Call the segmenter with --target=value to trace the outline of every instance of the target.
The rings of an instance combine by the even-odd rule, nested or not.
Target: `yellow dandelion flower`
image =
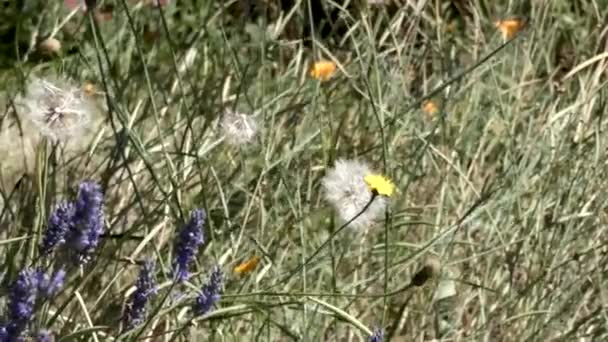
[[[330,79],[335,73],[336,69],[336,65],[333,61],[328,61],[322,60],[324,61],[315,62],[310,71],[310,75],[311,77],[321,81],[326,81]]]
[[[394,184],[387,178],[381,175],[370,174],[363,177],[371,192],[377,192],[377,194],[389,197],[393,194],[394,190]]]
[[[499,20],[495,22],[495,26],[500,30],[504,39],[507,40],[512,38],[520,31],[525,27],[525,20],[518,18]]]
[[[422,107],[423,112],[428,115],[432,116],[438,113],[439,112],[439,108],[436,102],[432,100],[427,100],[423,102]]]
[[[261,259],[259,256],[255,256],[240,264],[234,268],[234,273],[239,274],[245,274],[250,272],[253,271],[258,264]]]

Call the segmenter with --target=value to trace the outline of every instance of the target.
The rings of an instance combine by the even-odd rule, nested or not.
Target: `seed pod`
[[[58,53],[61,49],[61,45],[60,41],[54,38],[50,37],[43,40],[38,44],[38,48],[41,53],[45,55],[53,55]]]
[[[438,275],[441,267],[439,259],[436,257],[429,257],[425,262],[422,268],[417,271],[414,275],[411,280],[411,284],[418,287],[423,285],[430,279]]]

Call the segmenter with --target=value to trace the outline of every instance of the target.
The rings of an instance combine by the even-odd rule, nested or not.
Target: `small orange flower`
[[[526,24],[524,20],[519,18],[511,18],[513,19],[497,20],[495,23],[496,28],[500,30],[502,34],[504,39],[507,40],[512,38],[520,31],[524,28]]]
[[[238,274],[245,274],[251,272],[258,264],[261,259],[259,256],[253,256],[253,257],[237,266],[234,268],[234,272]]]
[[[439,112],[439,108],[436,102],[432,100],[425,100],[422,105],[422,109],[424,113],[430,116],[433,116]]]
[[[336,64],[332,61],[328,61],[325,60],[314,63],[310,71],[310,75],[311,77],[321,81],[326,81],[330,79],[334,74],[336,70]]]

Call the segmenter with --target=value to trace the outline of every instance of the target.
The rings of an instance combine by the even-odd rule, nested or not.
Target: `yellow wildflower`
[[[393,194],[394,190],[394,184],[387,178],[381,175],[369,174],[364,177],[364,179],[367,184],[369,189],[373,192],[377,192],[377,194],[389,197]]]
[[[334,74],[336,70],[336,64],[333,62],[324,60],[314,63],[310,71],[310,75],[311,77],[321,81],[326,81],[330,79]]]
[[[512,38],[520,31],[525,27],[525,21],[522,19],[516,18],[511,19],[499,20],[495,22],[495,26],[500,30],[502,34],[504,39],[507,40]]]
[[[259,256],[253,256],[253,257],[246,261],[240,264],[234,268],[234,273],[241,274],[245,274],[251,272],[258,264],[261,259]]]

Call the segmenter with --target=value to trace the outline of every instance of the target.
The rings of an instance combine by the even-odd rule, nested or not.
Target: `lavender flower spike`
[[[84,264],[90,260],[91,256],[98,244],[100,236],[104,230],[103,205],[103,196],[101,186],[95,182],[91,181],[85,181],[80,184],[78,198],[75,204],[74,225],[72,226],[67,239],[69,245],[76,253],[76,258],[80,264]]]
[[[384,330],[379,328],[378,328],[376,329],[375,329],[372,335],[368,338],[368,342],[383,342],[384,340]]]
[[[18,341],[32,319],[34,315],[34,309],[38,287],[38,273],[31,269],[23,269],[18,275],[17,279],[11,287],[8,302],[8,323],[6,327],[7,341]]]
[[[59,292],[63,285],[66,273],[64,269],[60,269],[50,277],[41,270],[36,271],[38,289],[38,293],[45,298],[50,298]]]
[[[156,293],[156,288],[154,278],[154,264],[152,261],[148,261],[143,264],[135,285],[136,289],[130,296],[125,308],[122,320],[123,320],[123,329],[128,330],[132,329],[144,322],[146,318],[146,306],[151,296]]]
[[[209,282],[202,289],[202,293],[196,298],[196,302],[193,309],[195,316],[203,315],[211,311],[214,304],[220,300],[220,294],[222,285],[222,281],[223,275],[219,266],[215,266],[212,272]]]
[[[175,274],[178,282],[182,282],[187,279],[189,275],[188,266],[194,258],[200,245],[204,243],[203,227],[206,219],[206,214],[204,210],[199,209],[192,211],[190,221],[183,226],[176,240],[175,249],[175,258],[173,264]]]
[[[40,246],[39,245],[40,254],[45,255],[49,255],[54,248],[64,243],[66,235],[73,225],[74,221],[75,208],[73,203],[69,202],[62,202],[56,206],[49,218],[48,224]]]

